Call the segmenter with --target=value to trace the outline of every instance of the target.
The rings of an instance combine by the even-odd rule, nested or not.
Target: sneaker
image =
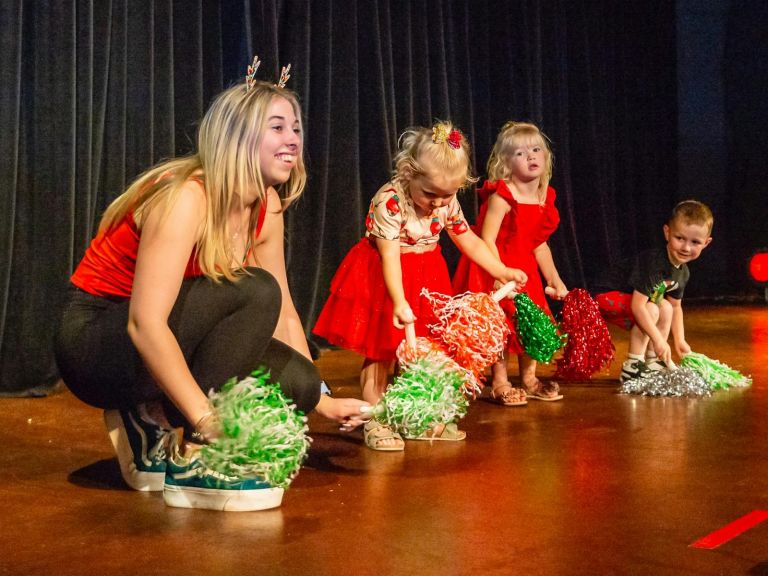
[[[168,459],[163,493],[165,504],[175,507],[220,510],[225,511],[251,511],[268,509],[280,506],[284,492],[284,488],[277,488],[262,480],[231,477],[209,469],[197,458],[186,459],[175,450],[173,455]]]
[[[116,452],[122,476],[126,483],[136,491],[159,491],[163,489],[166,467],[166,460],[171,448],[176,442],[175,431],[165,429],[154,423],[147,422],[134,410],[104,410],[104,418],[110,439]]]
[[[646,358],[645,364],[647,369],[652,372],[657,372],[666,370],[670,367],[664,362],[656,357],[651,358]]]
[[[628,359],[623,362],[621,373],[619,379],[622,384],[626,381],[641,377],[648,374],[648,370],[645,363],[641,360],[633,359]]]

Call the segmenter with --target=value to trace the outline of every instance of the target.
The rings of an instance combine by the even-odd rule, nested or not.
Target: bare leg
[[[390,362],[384,361],[376,361],[366,358],[363,363],[360,376],[360,382],[363,399],[373,405],[377,403],[385,393],[387,387]],[[372,420],[365,426],[366,445],[374,449],[389,451],[403,449],[404,443],[401,437],[387,426]]]
[[[672,305],[666,300],[661,300],[658,305],[659,315],[657,323],[657,327],[665,339],[668,339],[671,329],[673,310]]]
[[[360,382],[363,399],[373,405],[377,403],[386,391],[390,363],[385,361],[384,362],[376,361],[366,358],[363,363],[360,376]]]
[[[658,318],[655,325],[665,340],[669,338],[671,327],[673,312],[671,304],[667,300],[663,299],[658,303]],[[658,360],[656,352],[652,342],[649,342],[648,346],[645,352],[645,358],[646,364],[654,366],[657,369],[664,364],[657,364]]]
[[[537,361],[526,354],[519,354],[518,359],[521,383],[526,389],[531,389],[537,386],[539,382],[538,378],[536,377]]]
[[[503,353],[502,358],[492,365],[491,369],[492,379],[492,387],[494,390],[498,388],[507,386],[509,385],[507,363],[508,353],[505,349]]]
[[[545,384],[536,377],[537,361],[526,354],[519,354],[518,358],[521,382],[527,393],[529,399],[545,400],[549,401],[562,399],[558,383],[549,381]]]
[[[640,357],[644,357],[646,350],[649,346],[649,337],[641,330],[637,324],[634,324],[630,330],[630,336],[628,353],[633,356]]]
[[[492,365],[491,369],[492,379],[492,387],[491,398],[496,402],[505,406],[519,406],[527,404],[525,391],[520,388],[516,388],[511,385],[508,379],[508,372],[507,363],[508,353],[505,349],[501,359]]]
[[[630,357],[645,358],[646,351],[649,347],[650,337],[635,323],[630,330],[630,339],[628,352]],[[658,329],[659,328],[660,318],[659,306],[648,301],[646,307]],[[668,334],[671,323],[671,316],[670,314],[666,333]]]

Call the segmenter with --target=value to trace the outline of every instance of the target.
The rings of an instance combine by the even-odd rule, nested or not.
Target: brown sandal
[[[524,389],[512,387],[511,384],[502,385],[492,389],[491,394],[491,399],[496,403],[506,406],[522,406],[528,404],[526,391]],[[503,390],[503,392],[498,391]]]
[[[364,441],[369,448],[379,451],[404,451],[404,443],[400,434],[393,430],[387,425],[380,422],[374,419],[372,419],[365,423],[363,431]],[[383,444],[382,441],[391,439],[399,442],[392,444]]]
[[[563,395],[561,394],[559,385],[555,382],[548,382],[544,383],[536,378],[536,383],[530,387],[526,387],[526,394],[528,398],[538,400],[551,402],[563,399]]]
[[[439,432],[440,425],[438,424],[419,435],[406,436],[406,439],[411,440],[442,441],[463,441],[466,437],[466,432],[458,429],[457,424],[455,423],[448,423],[443,425]]]

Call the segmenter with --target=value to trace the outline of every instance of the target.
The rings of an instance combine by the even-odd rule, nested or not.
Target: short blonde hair
[[[714,221],[713,213],[707,205],[697,200],[689,199],[680,202],[673,208],[669,223],[676,221],[681,221],[685,223],[705,226],[708,230],[708,235],[711,235]]]
[[[439,121],[432,128],[418,127],[412,127],[405,130],[399,139],[399,149],[393,161],[394,166],[393,181],[401,186],[415,176],[424,174],[425,172],[420,160],[429,159],[433,166],[446,173],[463,173],[463,182],[460,188],[465,188],[476,182],[478,178],[472,175],[471,150],[467,138],[451,122]],[[438,139],[437,143],[434,137],[435,131],[444,131],[444,134],[451,134],[455,129],[461,136],[459,146],[455,149],[447,139]]]
[[[552,175],[554,159],[549,143],[549,139],[537,126],[531,123],[510,121],[503,125],[498,135],[487,164],[487,174],[489,180],[508,180],[511,175],[509,160],[511,153],[517,148],[523,145],[540,145],[545,151],[545,168],[539,182],[539,194],[545,197]]]
[[[197,261],[204,275],[216,281],[226,278],[232,280],[245,269],[241,264],[231,271],[232,253],[228,216],[234,204],[243,198],[237,193],[242,190],[255,190],[258,198],[252,209],[248,233],[251,238],[255,233],[259,211],[257,207],[265,204],[267,196],[260,167],[258,150],[262,140],[269,107],[275,98],[284,98],[290,103],[301,127],[301,111],[296,95],[291,91],[263,81],[255,81],[254,85],[246,92],[244,83],[240,83],[224,91],[215,98],[202,120],[198,131],[197,154],[162,162],[141,175],[106,210],[99,229],[109,228],[119,223],[128,212],[133,212],[138,225],[144,211],[159,205],[167,212],[174,203],[184,184],[190,179],[198,179],[205,191],[207,209],[200,240],[196,247]],[[283,209],[301,195],[306,183],[306,171],[303,156],[303,146],[299,146],[296,163],[287,181],[275,187],[281,197]]]

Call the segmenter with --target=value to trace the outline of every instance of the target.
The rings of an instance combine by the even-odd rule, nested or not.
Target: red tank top
[[[118,225],[106,230],[100,231],[93,240],[71,278],[71,283],[88,293],[99,296],[129,298],[131,295],[140,235],[132,213],[128,213]],[[184,274],[184,279],[201,275],[195,252],[190,255]],[[262,228],[266,213],[266,200],[259,211],[255,236],[258,237]]]

